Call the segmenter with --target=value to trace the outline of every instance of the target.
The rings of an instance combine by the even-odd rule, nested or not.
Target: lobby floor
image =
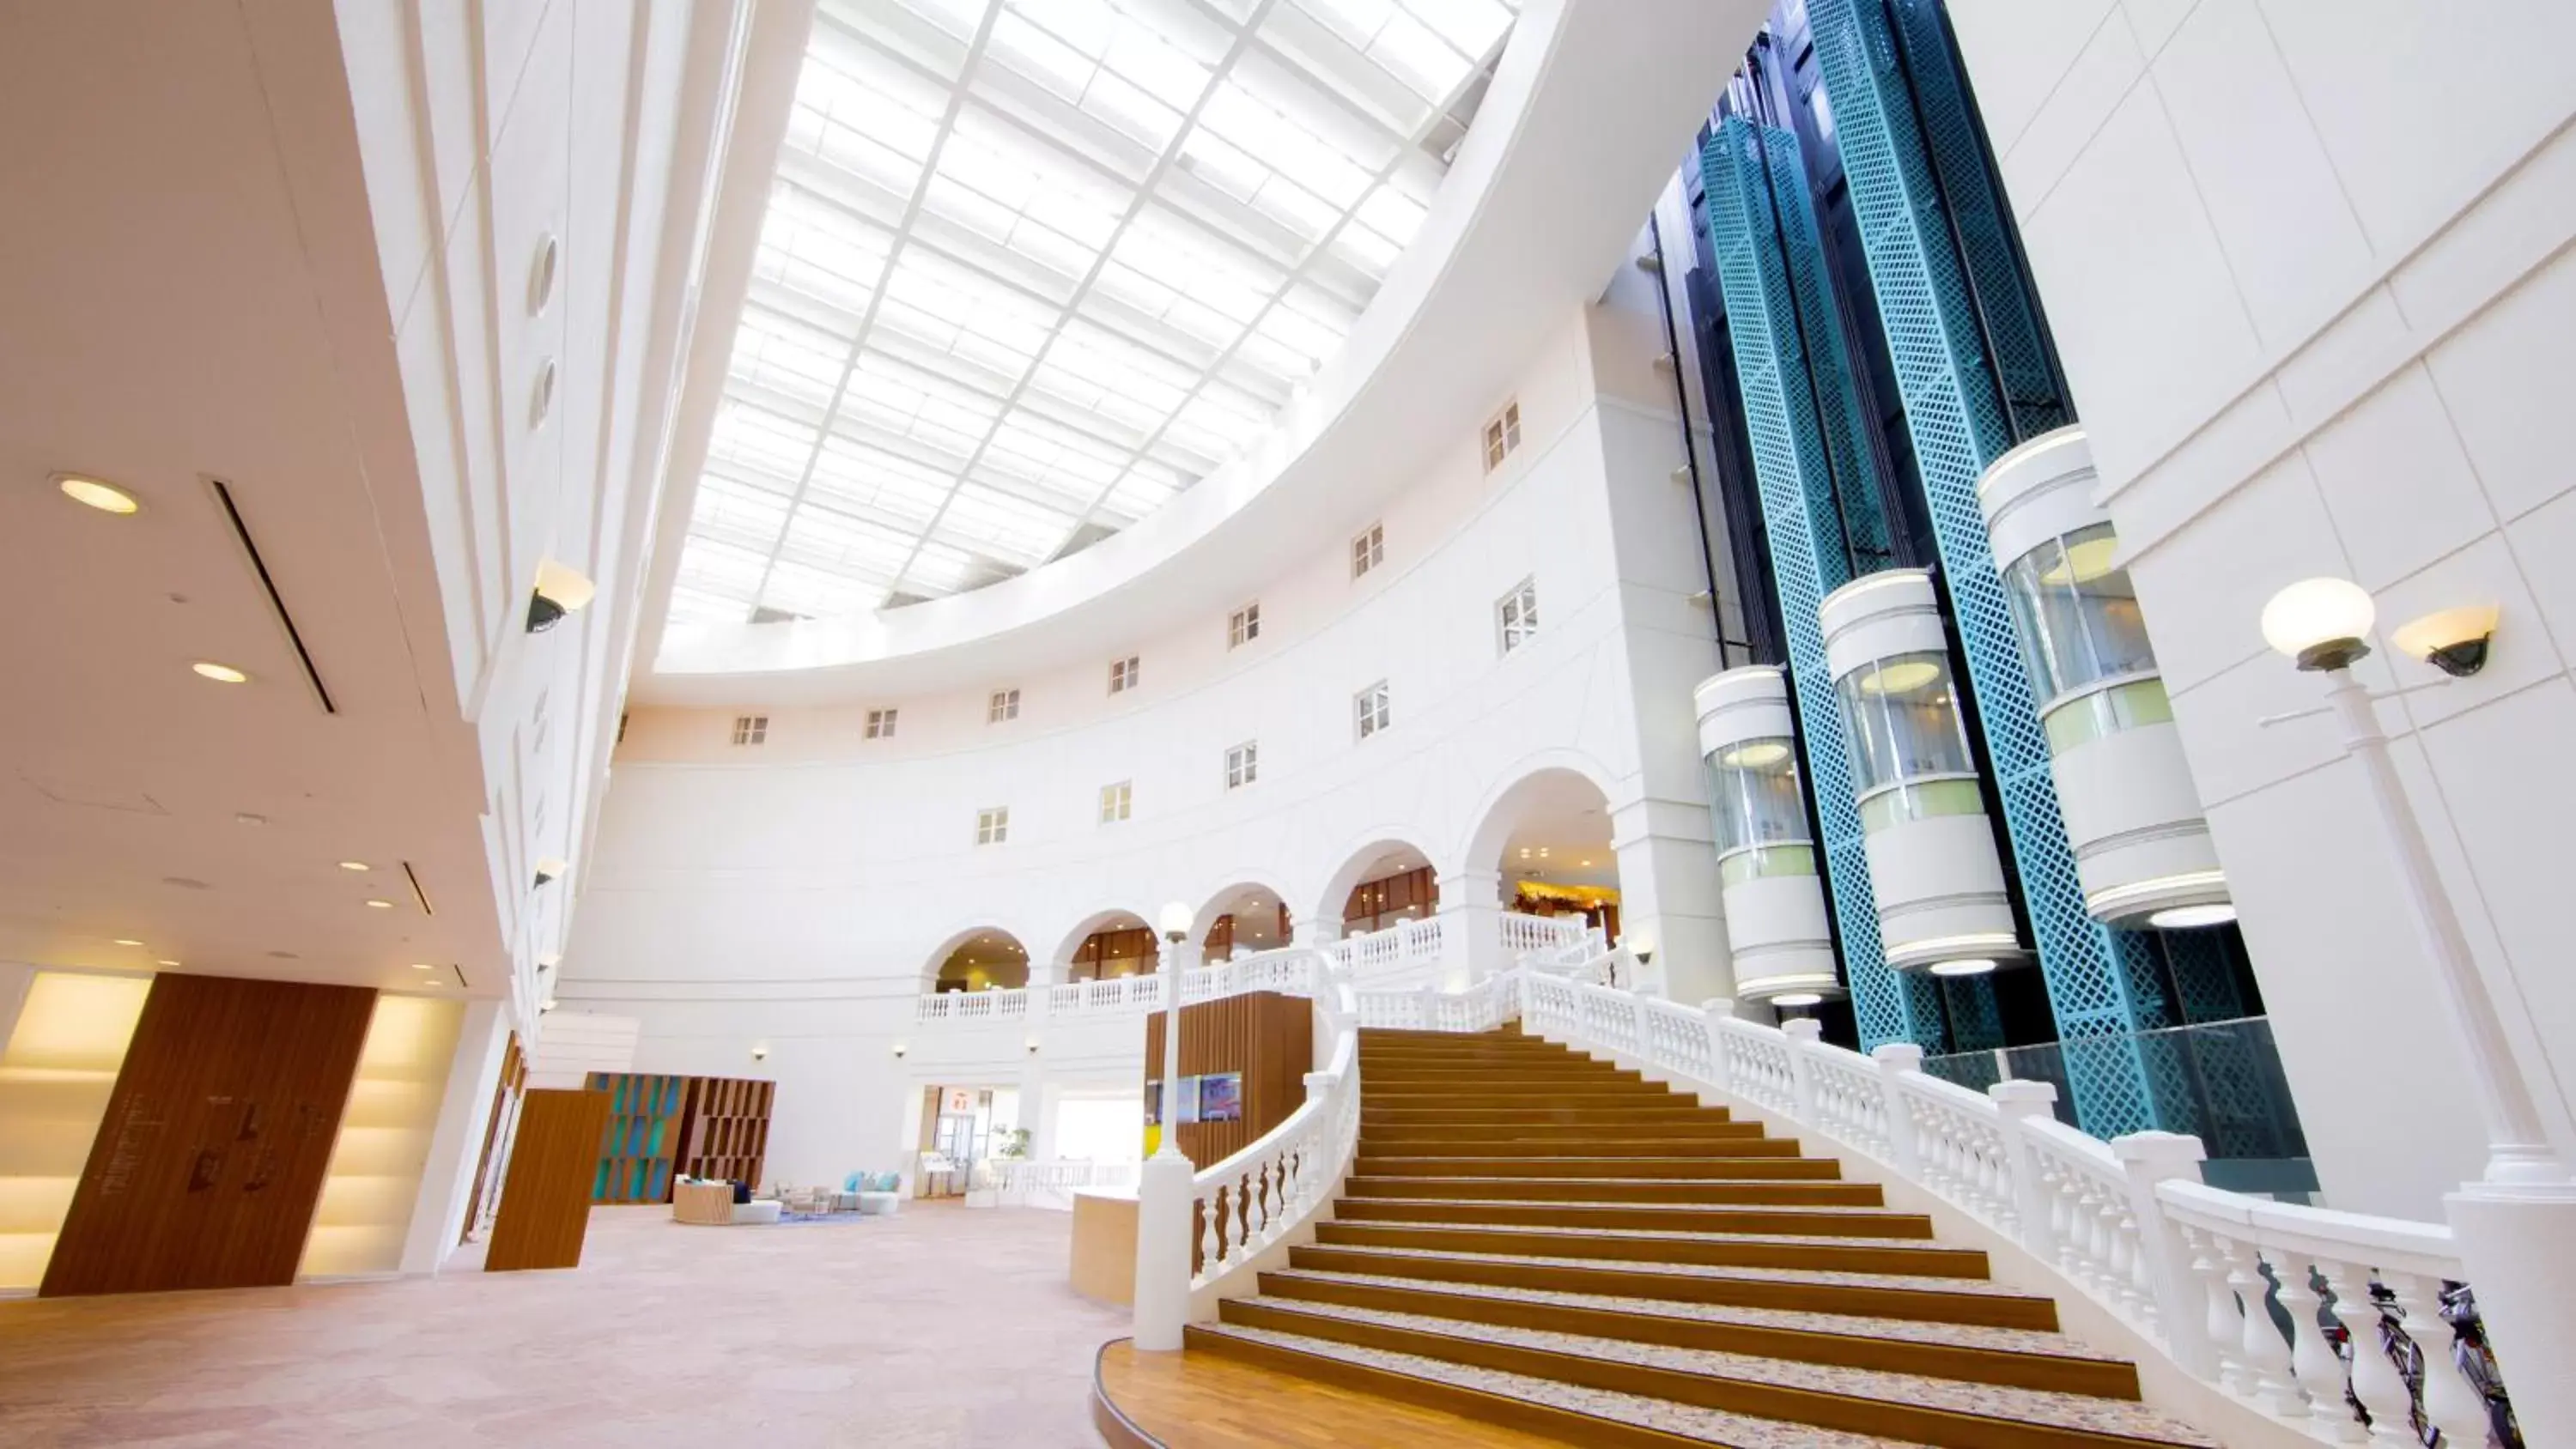
[[[439,1278],[349,1285],[0,1303],[0,1446],[81,1446],[402,1446],[685,1446],[1056,1449],[1098,1445],[1086,1415],[1091,1362],[1100,1342],[1127,1332],[1126,1311],[1082,1299],[1065,1286],[1070,1214],[908,1202],[899,1217],[722,1229],[675,1226],[664,1208],[595,1208],[582,1267],[572,1271],[483,1274],[463,1255]]]

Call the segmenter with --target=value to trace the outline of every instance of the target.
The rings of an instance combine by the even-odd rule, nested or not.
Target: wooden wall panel
[[[1307,999],[1263,991],[1187,1005],[1182,1008],[1181,1073],[1184,1077],[1225,1072],[1243,1073],[1244,1111],[1240,1121],[1228,1123],[1184,1123],[1178,1127],[1178,1144],[1195,1165],[1206,1166],[1251,1144],[1290,1115],[1305,1100],[1304,1075],[1313,1068],[1313,1005]],[[1149,1092],[1159,1093],[1164,1013],[1156,1012],[1148,1020],[1145,1074]]]
[[[40,1290],[44,1296],[289,1284],[299,1263],[375,1002],[374,990],[165,973],[155,978]]]
[[[504,1183],[501,1203],[486,1255],[486,1271],[575,1267],[580,1261],[602,1142],[608,1127],[611,1094],[601,1090],[533,1089],[526,1092]]]

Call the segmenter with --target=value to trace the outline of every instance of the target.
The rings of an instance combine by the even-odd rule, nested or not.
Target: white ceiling
[[[1341,343],[1424,218],[1508,35],[1518,0],[823,0],[807,43],[667,610],[675,625],[846,615],[982,587],[1130,526],[1259,438]]]
[[[0,52],[0,187],[16,219],[0,237],[0,618],[0,960],[66,966],[203,971],[403,988],[496,989],[498,937],[469,749],[435,644],[438,605],[415,479],[379,465],[411,451],[330,10],[88,4],[12,6]],[[206,478],[227,479],[336,710],[325,711]],[[58,469],[93,471],[130,489],[142,510],[119,518],[69,502],[48,479]],[[214,684],[190,672],[198,659],[240,667],[249,683]],[[408,861],[437,911],[425,914],[401,867]]]

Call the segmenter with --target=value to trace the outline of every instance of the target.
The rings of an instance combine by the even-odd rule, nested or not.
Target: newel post
[[[1780,1028],[1788,1039],[1788,1056],[1791,1068],[1793,1109],[1794,1116],[1803,1125],[1813,1126],[1819,1123],[1811,1053],[1820,1037],[1822,1023],[1813,1017],[1797,1017],[1784,1022]]]
[[[1874,1047],[1870,1054],[1879,1070],[1884,1099],[1883,1111],[1892,1165],[1907,1179],[1921,1181],[1919,1146],[1909,1103],[1901,1081],[1906,1074],[1920,1074],[1923,1051],[1921,1045],[1908,1042],[1887,1042]]]
[[[1723,1092],[1732,1093],[1734,1089],[1728,1035],[1722,1024],[1734,1016],[1735,1002],[1732,998],[1718,997],[1703,1001],[1703,1008],[1710,1048],[1712,1084]]]
[[[2110,1144],[2127,1178],[2131,1217],[2136,1224],[2159,1328],[2170,1354],[2188,1371],[2204,1380],[2216,1377],[2216,1351],[2206,1336],[2205,1296],[2190,1270],[2191,1257],[2157,1194],[2157,1184],[2167,1180],[2200,1181],[2205,1150],[2198,1136],[2148,1130],[2117,1137]],[[2304,1334],[2314,1328],[2313,1319],[2299,1329]]]
[[[1993,1084],[1986,1090],[2002,1116],[2002,1140],[2009,1178],[2009,1185],[2022,1245],[2042,1261],[2053,1265],[2059,1262],[2058,1245],[2054,1240],[2051,1189],[2045,1181],[2026,1126],[2034,1118],[2051,1118],[2058,1090],[2051,1082],[2010,1079]]]

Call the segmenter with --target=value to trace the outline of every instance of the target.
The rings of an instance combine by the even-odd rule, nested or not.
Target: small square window
[[[990,696],[988,708],[988,723],[996,724],[1018,719],[1020,703],[1020,689],[1013,688],[993,692]]]
[[[1352,540],[1352,575],[1354,579],[1364,576],[1383,562],[1383,524],[1374,524]]]
[[[1112,662],[1109,672],[1109,693],[1113,695],[1129,691],[1139,687],[1140,656],[1129,656]]]
[[[1360,691],[1355,697],[1356,728],[1358,737],[1363,740],[1389,727],[1391,723],[1390,693],[1388,683],[1382,679]]]
[[[1099,821],[1104,824],[1126,821],[1130,818],[1132,795],[1132,782],[1122,781],[1101,787]]]
[[[1007,842],[1009,826],[1009,812],[1007,806],[979,810],[977,817],[977,846],[995,845]]]
[[[896,732],[898,710],[894,708],[870,709],[866,716],[864,737],[871,740],[891,738]]]
[[[1538,628],[1538,615],[1534,578],[1525,578],[1496,605],[1500,654],[1509,655],[1534,636]]]
[[[768,720],[766,716],[737,716],[734,721],[731,743],[736,746],[756,746],[764,744]],[[621,737],[624,724],[621,720]]]
[[[1257,600],[1236,611],[1230,616],[1228,630],[1228,648],[1239,647],[1258,638],[1260,633],[1260,607]]]
[[[1503,409],[1485,425],[1483,433],[1483,452],[1485,471],[1489,474],[1497,470],[1508,456],[1517,450],[1521,442],[1521,421],[1517,400],[1506,403]]]
[[[1254,782],[1257,777],[1257,741],[1249,741],[1228,749],[1226,753],[1226,785],[1228,789],[1240,788]]]

